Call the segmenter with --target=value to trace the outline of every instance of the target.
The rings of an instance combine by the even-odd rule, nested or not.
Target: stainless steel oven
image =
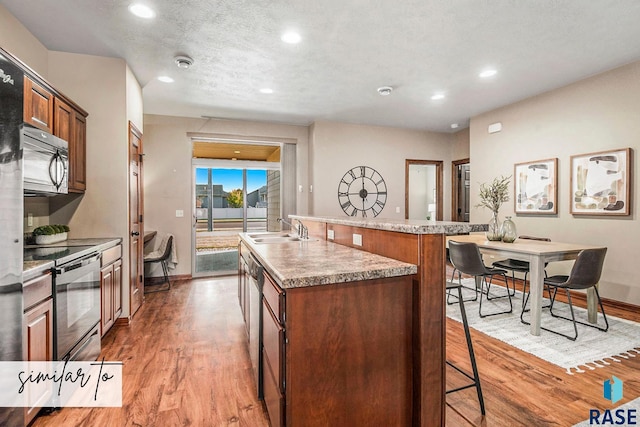
[[[55,326],[56,332],[54,342],[56,360],[96,360],[100,353],[100,335],[99,331],[100,313],[100,253],[91,253],[80,258],[63,263],[55,267],[54,282],[54,296]]]

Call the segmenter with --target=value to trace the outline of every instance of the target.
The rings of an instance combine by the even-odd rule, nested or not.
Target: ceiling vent
[[[389,86],[384,86],[377,89],[378,93],[382,96],[386,96],[392,93],[393,88]]]
[[[174,60],[176,64],[179,68],[187,69],[193,65],[193,59],[187,56],[175,56]]]

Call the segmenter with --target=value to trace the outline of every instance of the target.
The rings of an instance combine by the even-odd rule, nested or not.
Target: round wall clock
[[[344,212],[349,216],[376,217],[383,209],[385,205],[387,197],[387,189],[386,184],[381,174],[371,167],[365,166],[356,166],[345,173],[338,186],[338,200]]]

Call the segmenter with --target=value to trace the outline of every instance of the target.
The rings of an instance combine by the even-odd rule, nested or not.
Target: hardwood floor
[[[261,401],[256,399],[247,346],[245,331],[237,299],[237,278],[233,276],[226,278],[189,280],[175,283],[171,291],[149,294],[129,327],[115,327],[104,337],[102,353],[106,360],[123,360],[123,408],[65,408],[52,414],[39,416],[32,426],[225,426],[230,425],[254,427],[269,426]],[[488,414],[482,420],[474,388],[447,395],[447,426],[569,426],[588,418],[590,408],[604,409],[613,407],[602,396],[602,381],[614,375],[623,380],[625,397],[616,406],[640,396],[640,356],[583,374],[567,375],[564,370],[471,329]],[[462,325],[454,321],[447,321],[447,357],[462,367],[469,366]],[[613,310],[609,314],[640,321],[640,314]],[[462,379],[452,370],[447,370],[448,386],[459,384]]]

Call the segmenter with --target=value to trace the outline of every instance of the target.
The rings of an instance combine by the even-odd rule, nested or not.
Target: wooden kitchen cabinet
[[[122,312],[122,263],[121,259],[122,253],[122,246],[118,245],[104,251],[102,255],[101,276],[101,336],[104,336],[114,324]]]
[[[29,77],[25,75],[24,80],[24,101],[23,118],[25,122],[50,133],[54,132],[54,94],[43,86],[37,83]]]
[[[86,115],[61,99],[56,97],[54,100],[54,134],[68,142],[69,158],[69,173],[68,188],[70,192],[83,193],[86,189]]]
[[[53,319],[52,278],[50,273],[23,283],[24,314],[23,319],[23,361],[53,361]],[[31,396],[36,395],[35,405],[24,408],[25,426],[29,424],[52,395],[52,388],[40,385],[32,385],[30,390]]]
[[[263,293],[263,368],[262,373],[264,400],[271,426],[312,425],[412,425],[414,374],[412,366],[414,326],[411,309],[413,302],[413,276],[404,276],[284,289],[265,271]]]

